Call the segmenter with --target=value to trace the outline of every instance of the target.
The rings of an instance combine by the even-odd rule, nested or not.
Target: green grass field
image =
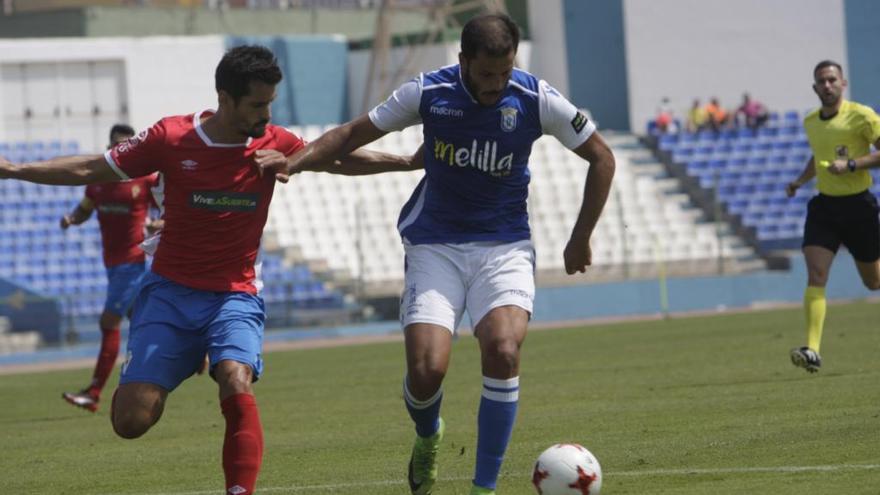
[[[880,305],[859,303],[830,307],[823,348],[824,370],[813,376],[789,364],[788,350],[803,340],[801,310],[793,309],[531,332],[524,347],[519,419],[498,486],[501,495],[531,494],[530,475],[534,460],[545,447],[560,441],[584,443],[599,458],[604,470],[603,494],[880,494]],[[145,437],[131,442],[114,437],[109,423],[107,402],[95,416],[72,408],[61,401],[60,392],[84,384],[89,371],[81,370],[0,377],[0,446],[4,494],[222,494],[220,451],[224,427],[213,382],[204,377],[192,378],[171,395],[163,419]],[[268,353],[265,375],[256,388],[267,442],[258,492],[278,494],[406,494],[405,474],[413,430],[399,394],[404,367],[401,342]],[[436,495],[467,494],[473,469],[476,411],[481,383],[476,342],[469,335],[456,342],[443,407],[448,433],[441,452],[441,477]]]

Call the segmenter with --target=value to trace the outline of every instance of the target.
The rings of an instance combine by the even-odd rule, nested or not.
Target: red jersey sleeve
[[[159,121],[148,129],[131,138],[116,145],[105,153],[105,159],[121,179],[125,180],[148,175],[160,170],[159,165],[163,163],[162,155],[165,149],[166,131],[164,121]]]
[[[86,186],[85,193],[84,192],[85,197],[92,201],[94,204],[95,200],[95,186],[96,185],[92,184]]]
[[[285,128],[279,126],[279,131],[277,137],[278,151],[282,152],[285,156],[289,156],[305,147],[305,143],[301,138]]]

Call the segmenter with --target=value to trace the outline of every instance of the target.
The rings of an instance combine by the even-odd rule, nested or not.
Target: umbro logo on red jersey
[[[187,159],[180,162],[183,170],[186,171],[193,171],[197,168],[198,164],[196,161]]]

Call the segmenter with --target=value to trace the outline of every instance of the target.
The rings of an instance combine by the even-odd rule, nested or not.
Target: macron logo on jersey
[[[197,168],[198,164],[196,161],[187,159],[180,162],[181,166],[184,171],[193,171]]]
[[[447,143],[435,137],[434,144],[434,156],[438,161],[446,162],[451,166],[456,165],[460,167],[465,167],[469,166],[497,177],[510,175],[512,169],[513,153],[498,158],[498,142],[493,140],[481,143],[474,139],[470,147],[457,147],[451,143]]]
[[[196,208],[222,212],[246,212],[255,211],[257,207],[258,197],[257,193],[236,193],[217,191],[201,191],[199,192],[193,192],[190,198],[190,206]]]
[[[461,109],[456,109],[445,107],[432,105],[429,110],[431,114],[444,117],[452,117],[459,118],[464,116],[464,111]]]

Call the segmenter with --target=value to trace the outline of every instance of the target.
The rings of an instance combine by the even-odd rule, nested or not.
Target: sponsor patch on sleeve
[[[579,110],[571,121],[571,125],[576,133],[580,133],[586,125],[589,119],[581,112]]]

